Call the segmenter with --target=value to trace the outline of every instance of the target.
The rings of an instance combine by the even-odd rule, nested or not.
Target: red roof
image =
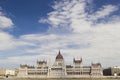
[[[22,64],[24,65],[20,64],[20,68],[24,68],[29,66],[26,64]]]
[[[48,62],[44,61],[37,61],[37,64],[41,64],[45,63],[46,64]]]
[[[20,64],[20,68],[36,68],[34,66],[30,66],[26,64],[22,64],[24,65]]]
[[[63,59],[63,57],[60,52],[59,50],[58,56],[57,54],[56,59]]]
[[[92,62],[92,67],[101,67],[101,64],[99,63],[95,63],[97,64],[93,63]]]
[[[66,65],[66,68],[72,68],[74,67],[70,65]]]

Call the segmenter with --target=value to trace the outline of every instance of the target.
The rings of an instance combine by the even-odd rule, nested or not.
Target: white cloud
[[[15,43],[14,44],[14,39],[13,38],[10,34],[0,31],[0,50],[7,50],[13,48]]]
[[[118,10],[118,7],[114,5],[106,5],[104,6],[97,11],[91,15],[90,16],[90,20],[96,20],[101,18],[105,18],[105,17],[110,15],[112,13]]]
[[[0,29],[7,29],[12,28],[14,24],[10,18],[5,16],[3,12],[2,13],[2,8],[0,6]]]
[[[19,38],[15,43],[18,48],[17,52],[15,55],[14,59],[18,60],[17,61],[18,62],[11,61],[14,60],[10,58],[5,60],[5,62],[9,62],[9,63],[13,64],[17,63],[17,65],[21,63],[22,64],[23,62],[29,64],[36,64],[34,63],[38,58],[38,60],[42,60],[52,58],[53,62],[54,60],[54,59],[57,54],[59,49],[60,49],[67,63],[68,64],[72,64],[72,58],[74,57],[79,58],[83,57],[83,64],[89,65],[88,64],[92,63],[90,62],[101,62],[102,64],[102,65],[106,66],[106,62],[109,63],[108,66],[116,65],[118,64],[117,60],[118,61],[120,56],[119,55],[119,35],[115,35],[119,33],[119,27],[118,27],[120,24],[116,23],[117,27],[116,27],[118,31],[115,32],[115,28],[113,31],[113,26],[110,24],[105,24],[108,25],[110,29],[107,29],[107,27],[103,26],[104,24],[99,25],[102,27],[95,27],[97,28],[92,31],[94,32],[81,34],[76,33],[72,34],[64,35],[51,34],[45,35],[36,34],[24,35]],[[32,54],[34,58],[28,59],[30,58],[24,57],[22,59],[22,56],[18,58],[18,54],[29,54],[27,55],[26,56],[30,57]],[[19,50],[23,50],[23,52],[18,52]],[[112,59],[114,59],[115,58],[114,62]],[[29,47],[32,46],[32,48]],[[27,56],[29,55],[30,53],[30,56]],[[38,57],[35,57],[36,56]]]
[[[56,3],[54,3],[56,4],[52,7],[56,10],[51,12],[47,15],[49,16],[47,20],[45,18],[44,22],[45,21],[52,25],[52,27],[58,28],[59,27],[66,27],[71,28],[75,31],[73,32],[80,32],[78,31],[82,32],[85,31],[88,27],[89,26],[84,24],[86,24],[86,18],[85,20],[86,15],[85,10],[84,8],[86,7],[85,4],[86,6],[85,0],[73,0],[75,1],[67,0],[69,1],[63,0],[62,2]],[[84,28],[80,28],[81,23],[85,25]],[[44,19],[40,20],[42,19],[38,20],[42,22],[43,20]],[[81,29],[78,29],[79,28]]]
[[[0,29],[5,29],[12,28],[13,24],[14,25],[11,19],[5,16],[1,15],[0,16]]]
[[[6,65],[6,68],[13,68],[11,69],[16,68],[17,68],[16,65],[19,66],[21,64],[23,64],[34,65],[34,63],[36,63],[38,56],[39,55],[31,56],[27,56],[29,55],[25,56],[20,56],[22,57],[18,56],[14,57],[15,56],[11,57],[8,57],[0,60],[1,66],[1,68],[5,68]]]
[[[8,33],[3,31],[3,29],[7,29],[12,28],[14,24],[13,23],[11,19],[5,16],[3,12],[2,13],[2,9],[0,6],[0,50],[5,50],[10,49],[14,47],[14,40],[13,36]]]

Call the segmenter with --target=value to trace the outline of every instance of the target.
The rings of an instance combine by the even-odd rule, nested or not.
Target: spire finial
[[[60,51],[59,49],[59,53],[60,55]]]
[[[75,56],[73,59],[73,62],[75,62]]]
[[[82,62],[82,56],[80,61]]]

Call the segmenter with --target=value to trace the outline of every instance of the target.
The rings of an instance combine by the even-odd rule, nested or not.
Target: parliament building
[[[103,71],[102,67],[100,63],[92,63],[91,66],[85,66],[81,65],[82,63],[82,57],[80,60],[76,60],[74,57],[73,61],[73,65],[66,65],[63,57],[60,52],[60,50],[57,56],[56,55],[55,61],[53,65],[48,65],[47,61],[37,61],[37,65],[36,67],[27,65],[28,64],[22,65],[20,65],[19,72],[17,76],[20,77],[31,77],[46,78],[70,78],[70,77],[72,78],[87,77],[98,77],[103,76]]]

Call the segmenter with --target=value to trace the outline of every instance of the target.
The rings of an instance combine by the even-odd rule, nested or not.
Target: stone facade
[[[91,66],[84,66],[80,65],[82,64],[82,57],[80,60],[76,60],[74,57],[73,61],[73,65],[66,65],[63,57],[60,52],[60,50],[58,54],[56,57],[54,64],[52,66],[48,65],[47,66],[47,61],[37,61],[37,65],[36,67],[32,66],[24,65],[20,65],[18,76],[19,77],[33,77],[48,78],[56,78],[67,77],[65,78],[70,77],[82,77],[85,76],[83,77],[87,76],[85,77],[89,76],[87,77],[94,76],[102,76],[103,74],[103,72],[101,64],[99,63],[93,64],[92,62]]]

